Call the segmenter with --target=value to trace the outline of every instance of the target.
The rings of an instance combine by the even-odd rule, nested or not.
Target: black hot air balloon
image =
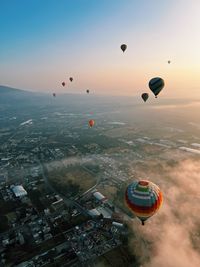
[[[170,62],[172,61],[168,60],[168,64],[172,63]]]
[[[53,93],[53,97],[56,97],[56,93]]]
[[[62,86],[64,87],[65,86],[65,82],[62,82]]]
[[[72,83],[73,79],[71,76],[69,79]]]
[[[89,94],[89,90],[87,88],[86,92]]]
[[[145,103],[149,97],[149,94],[147,93],[143,93],[141,96],[144,101]]]
[[[149,82],[149,87],[151,91],[152,91],[156,98],[157,98],[157,96],[163,88],[165,84],[163,79],[158,77],[154,77],[156,78],[152,78]]]
[[[125,52],[126,48],[127,50],[127,45],[126,44],[122,44],[121,47],[120,47],[123,52]]]

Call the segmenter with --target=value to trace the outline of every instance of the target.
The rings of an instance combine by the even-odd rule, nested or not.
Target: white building
[[[118,228],[124,228],[124,225],[121,223],[119,223],[114,221],[113,220],[112,225]]]
[[[96,209],[93,209],[89,210],[89,215],[91,215],[93,217],[99,216],[102,214]]]
[[[104,218],[110,219],[112,215],[112,211],[110,211],[110,210],[100,206],[95,209],[99,212],[99,213],[103,215]]]
[[[11,186],[11,190],[12,190],[16,197],[22,197],[27,195],[27,193],[25,189],[24,189],[22,185],[18,185],[16,186]]]
[[[99,192],[97,190],[94,194],[93,192],[93,196],[99,201],[103,201],[102,202],[106,200],[106,197]]]

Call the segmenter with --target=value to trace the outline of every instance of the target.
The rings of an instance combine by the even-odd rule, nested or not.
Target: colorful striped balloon
[[[145,221],[156,213],[160,207],[163,199],[162,194],[158,186],[151,182],[146,180],[141,180],[139,181],[135,181],[128,186],[126,190],[125,197],[126,202],[129,208],[133,213],[136,216],[141,220],[143,226]]]

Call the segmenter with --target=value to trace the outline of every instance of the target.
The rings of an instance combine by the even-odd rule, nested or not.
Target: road
[[[78,203],[74,200],[68,198],[59,192],[53,187],[52,186],[49,182],[48,178],[45,173],[45,168],[44,164],[39,161],[41,160],[38,160],[38,164],[40,165],[42,171],[42,175],[44,179],[45,183],[51,190],[62,198],[67,207],[76,207],[78,211],[86,216],[90,216],[87,210],[85,209]]]

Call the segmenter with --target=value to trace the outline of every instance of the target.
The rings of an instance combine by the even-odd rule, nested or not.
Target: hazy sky
[[[194,0],[72,0],[0,0],[0,84],[37,91],[78,92],[87,89],[98,93],[134,95],[147,90],[149,78],[161,76],[166,82],[165,90],[161,93],[163,97],[177,97],[200,96],[200,0]],[[69,84],[67,88],[62,88],[61,82],[67,80],[69,76],[74,76],[74,82]],[[120,49],[121,43],[126,43],[128,48],[124,55]],[[167,64],[167,60],[171,60],[171,64]]]

